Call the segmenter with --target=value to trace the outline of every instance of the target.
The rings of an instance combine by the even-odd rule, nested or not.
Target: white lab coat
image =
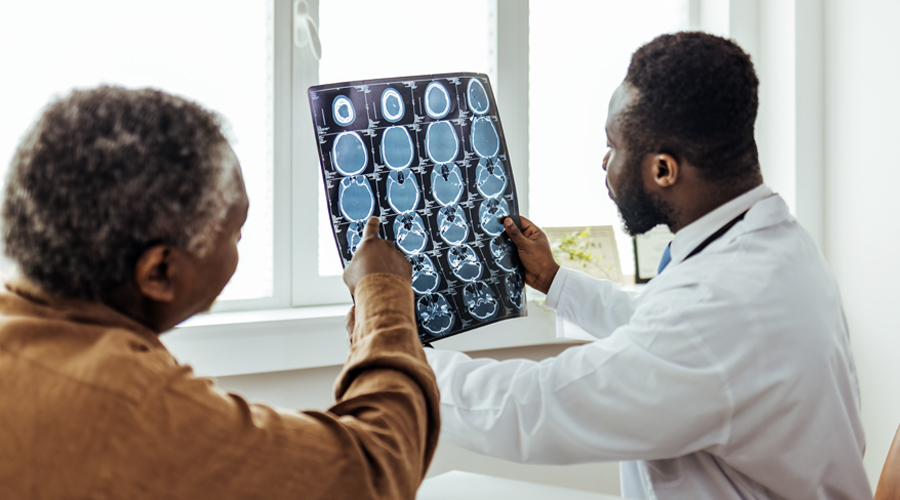
[[[665,499],[872,499],[872,493],[862,465],[864,438],[860,420],[858,386],[837,284],[815,243],[790,214],[784,201],[762,186],[721,207],[679,233],[672,245],[673,262],[638,295],[620,290],[614,283],[562,269],[547,298],[561,319],[579,326],[600,340],[567,349],[558,356],[541,361],[472,359],[459,352],[425,349],[441,389],[442,439],[477,452],[519,462],[549,464],[622,460],[622,494],[628,498]],[[686,261],[684,257],[708,235],[751,206],[744,219],[700,253]]]

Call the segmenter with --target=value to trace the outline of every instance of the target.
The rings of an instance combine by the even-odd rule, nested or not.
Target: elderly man
[[[348,319],[352,351],[335,387],[337,404],[327,411],[281,412],[217,390],[209,380],[194,377],[190,368],[179,364],[160,342],[159,335],[198,312],[207,310],[233,274],[238,260],[237,244],[249,206],[237,160],[222,133],[215,115],[186,100],[157,91],[106,87],[73,93],[49,105],[17,150],[8,176],[2,213],[4,250],[22,272],[0,296],[0,498],[238,499],[243,498],[413,498],[434,452],[439,426],[436,385],[416,336],[409,264],[391,244],[377,238],[378,219],[369,221],[361,247],[343,276],[357,302]]]
[[[864,446],[857,381],[837,285],[815,243],[791,215],[784,201],[763,184],[754,136],[758,81],[748,55],[730,41],[699,32],[661,36],[635,51],[625,80],[612,95],[606,127],[609,151],[603,161],[609,194],[618,207],[628,232],[638,234],[664,223],[676,234],[661,264],[662,272],[637,296],[578,272],[562,269],[554,261],[545,234],[524,217],[520,231],[507,219],[507,231],[517,244],[528,284],[544,292],[559,317],[582,327],[599,339],[541,362],[473,360],[460,353],[428,350],[429,359],[438,376],[445,439],[479,452],[519,461],[560,464],[608,460],[621,461],[623,495],[630,498],[694,500],[872,498],[862,463]]]

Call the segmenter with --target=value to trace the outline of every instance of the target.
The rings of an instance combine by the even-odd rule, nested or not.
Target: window
[[[49,0],[42,2],[7,2],[0,5],[0,86],[0,166],[4,171],[22,134],[48,99],[69,89],[107,83],[136,87],[153,86],[193,99],[227,117],[251,200],[250,216],[245,227],[239,269],[216,305],[218,311],[347,303],[351,300],[340,278],[340,263],[327,220],[306,89],[319,83],[392,76],[459,71],[487,72],[494,84],[516,174],[522,211],[540,225],[610,224],[620,228],[614,205],[607,199],[599,164],[603,154],[603,127],[609,95],[622,78],[632,50],[659,33],[687,28],[696,0],[661,0],[576,2],[572,0],[457,0],[450,2],[411,0],[252,0],[238,2],[159,0],[150,5],[109,0]],[[294,26],[308,16],[317,25],[322,51],[319,61],[308,45],[295,44]],[[618,233],[624,269],[630,269],[629,239]]]
[[[221,300],[243,300],[246,305],[265,304],[273,295],[273,84],[272,1],[262,0],[229,3],[226,9],[217,0],[156,0],[152,5],[114,0],[84,0],[76,2],[65,1],[7,2],[0,4],[0,66],[3,76],[0,85],[0,170],[4,176],[20,138],[49,99],[75,88],[85,88],[103,84],[158,88],[193,99],[227,117],[236,153],[241,163],[252,206],[240,246],[243,258],[234,277],[222,295]]]
[[[535,223],[545,226],[613,225],[624,274],[635,274],[631,237],[623,232],[615,204],[608,198],[601,163],[606,151],[605,125],[609,98],[622,81],[634,50],[662,33],[688,29],[690,0],[642,0],[638,1],[600,0],[586,2],[564,1],[530,1],[530,36],[529,40],[530,92],[529,118],[530,216]]]

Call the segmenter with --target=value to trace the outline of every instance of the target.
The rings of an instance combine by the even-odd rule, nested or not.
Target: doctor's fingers
[[[531,243],[531,241],[516,225],[511,218],[507,217],[504,221],[505,231],[520,250],[524,247]]]
[[[547,236],[541,229],[523,217],[521,231],[510,218],[506,218],[504,222],[506,231],[518,249],[519,253],[552,254]]]
[[[543,233],[539,226],[535,224],[527,218],[523,216],[520,216],[520,229],[527,237],[531,237],[536,234]]]
[[[548,241],[546,234],[542,231],[540,227],[535,224],[528,219],[520,216],[520,223],[518,228],[511,218],[505,218],[504,223],[508,235],[518,244],[517,237],[536,242]]]

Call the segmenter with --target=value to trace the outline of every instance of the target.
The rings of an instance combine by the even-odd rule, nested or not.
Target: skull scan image
[[[426,131],[425,143],[427,156],[436,164],[444,164],[449,163],[455,160],[459,152],[459,140],[455,129],[450,121],[440,121],[430,123]]]
[[[433,293],[419,298],[416,305],[417,314],[421,324],[425,330],[434,335],[441,335],[448,332],[454,324],[455,318],[453,311],[447,299],[441,293]]]
[[[373,216],[381,219],[380,236],[393,243],[410,263],[411,288],[414,293],[418,333],[423,342],[444,338],[509,318],[522,316],[527,308],[522,261],[503,224],[507,216],[519,214],[515,180],[519,173],[513,166],[492,84],[486,74],[466,72],[352,81],[310,87],[308,94],[329,219],[340,259],[345,266],[360,252],[367,219]]]
[[[494,158],[480,160],[476,169],[476,188],[480,194],[487,198],[495,198],[503,194],[508,184],[508,179],[504,169],[499,159]]]
[[[363,176],[342,177],[339,187],[338,205],[340,210],[344,217],[351,221],[363,221],[369,218],[373,214],[375,206],[375,201],[372,189],[366,177]]]
[[[504,281],[506,292],[510,302],[518,309],[522,309],[523,303],[524,281],[521,275],[517,273],[512,273],[507,275]]]
[[[473,120],[471,131],[471,139],[473,148],[478,155],[483,158],[490,158],[498,155],[500,142],[499,135],[490,117],[478,117]]]
[[[363,139],[355,132],[349,131],[338,134],[332,146],[332,161],[336,170],[344,175],[355,175],[360,173],[366,168],[368,161],[368,157]]]
[[[447,115],[450,110],[451,103],[449,93],[443,85],[437,82],[433,81],[426,86],[424,102],[425,102],[426,113],[432,118],[438,120]]]
[[[474,281],[480,278],[482,274],[482,264],[479,259],[473,248],[466,244],[460,244],[449,248],[447,260],[451,267],[451,271],[461,280],[469,282]]]
[[[415,210],[419,202],[420,198],[419,188],[414,175],[409,169],[391,171],[388,175],[386,186],[388,203],[396,212],[401,213],[409,212]]]
[[[477,115],[483,115],[489,111],[490,107],[490,103],[487,96],[487,93],[482,83],[476,78],[471,78],[467,86],[468,103],[471,111]]]
[[[499,301],[493,291],[489,288],[487,284],[481,281],[466,284],[463,290],[463,300],[469,314],[475,318],[484,321],[490,319],[496,315],[499,309]]]
[[[405,110],[405,106],[402,98],[398,91],[392,88],[387,88],[382,94],[382,100],[381,104],[382,116],[387,120],[392,123],[399,121],[403,117]]]
[[[498,199],[490,198],[481,203],[479,210],[479,220],[483,230],[488,234],[492,236],[499,236],[504,230],[503,219],[509,215],[509,208],[507,203],[503,198]]]
[[[412,254],[421,252],[425,247],[428,241],[427,231],[424,223],[421,217],[415,212],[410,212],[399,215],[394,221],[393,228],[396,244],[401,250],[407,254]]]
[[[464,190],[464,185],[461,170],[454,164],[441,164],[434,167],[432,171],[431,180],[433,199],[443,206],[446,206],[457,203],[460,199]]]
[[[420,294],[427,294],[435,291],[440,283],[440,277],[432,260],[425,254],[412,254],[407,257],[412,266],[412,287],[415,293]]]
[[[355,254],[362,240],[366,223],[366,221],[360,221],[356,222],[353,222],[348,226],[346,236],[348,249],[351,257]]]
[[[332,112],[334,119],[340,126],[345,126],[352,124],[356,119],[355,109],[351,101],[345,96],[339,96],[334,99],[332,106]]]
[[[394,170],[404,169],[412,163],[413,159],[413,143],[409,133],[405,127],[401,126],[394,126],[386,129],[382,135],[381,148],[381,154],[383,162],[390,168]]]
[[[466,241],[469,232],[468,225],[465,215],[462,209],[459,205],[448,205],[439,210],[437,218],[439,226],[439,233],[442,239],[449,245],[457,245]]]
[[[490,251],[494,259],[495,264],[503,270],[507,272],[514,272],[517,258],[517,249],[512,240],[502,235],[499,235],[491,240],[489,245]]]

